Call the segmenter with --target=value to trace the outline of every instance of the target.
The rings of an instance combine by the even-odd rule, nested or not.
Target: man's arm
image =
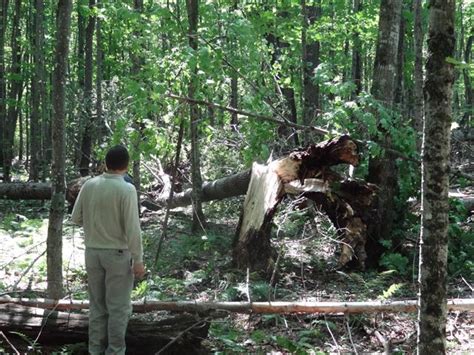
[[[125,233],[134,264],[133,269],[135,276],[139,278],[143,277],[145,271],[143,263],[143,251],[139,216],[137,198],[136,189],[130,184],[130,189],[124,204],[124,221]]]

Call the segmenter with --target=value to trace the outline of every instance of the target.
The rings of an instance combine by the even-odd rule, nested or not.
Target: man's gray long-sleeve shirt
[[[136,191],[134,186],[124,181],[122,175],[105,173],[87,181],[82,187],[74,206],[72,214],[72,221],[77,224],[83,226],[85,235],[85,246],[90,248],[107,249],[126,249],[130,250],[134,262],[142,262],[143,252]]]

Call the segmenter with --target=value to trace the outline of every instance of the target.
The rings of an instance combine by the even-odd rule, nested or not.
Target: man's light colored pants
[[[85,257],[86,268],[88,277],[88,287],[90,304],[89,319],[89,354],[125,354],[125,333],[132,309],[131,304],[131,293],[133,286],[133,275],[131,265],[131,256],[129,250],[104,249],[86,248]]]

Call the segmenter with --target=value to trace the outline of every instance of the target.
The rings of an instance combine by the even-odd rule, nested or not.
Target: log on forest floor
[[[7,334],[11,332],[19,332],[33,339],[39,336],[38,340],[39,344],[58,345],[80,343],[87,343],[88,335],[88,318],[87,314],[55,311],[9,303],[0,304],[0,330]],[[167,316],[161,320],[145,321],[134,319],[130,320],[127,330],[126,340],[128,353],[145,354],[154,354],[175,339],[170,347],[166,350],[166,354],[194,354],[202,352],[201,341],[207,337],[209,324],[206,320],[187,314]]]
[[[237,313],[282,314],[291,314],[295,313],[308,314],[372,313],[389,312],[415,312],[417,308],[417,300],[390,301],[329,302],[284,302],[280,301],[268,302],[210,302],[188,301],[159,301],[149,300],[145,302],[133,302],[133,312],[138,313],[143,313],[155,311],[192,312],[205,314],[211,311],[225,311]],[[14,305],[36,309],[52,309],[66,311],[88,309],[89,305],[88,301],[72,300],[61,300],[16,298],[0,297],[0,310],[6,305]],[[474,299],[451,299],[447,301],[447,307],[449,311],[465,311],[474,312]]]

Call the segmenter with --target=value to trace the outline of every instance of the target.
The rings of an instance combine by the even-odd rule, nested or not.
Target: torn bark
[[[362,221],[361,217],[351,207],[352,202],[349,198],[357,198],[367,193],[371,196],[365,196],[361,199],[370,204],[376,187],[359,188],[359,193],[356,197],[349,187],[354,185],[361,186],[366,183],[360,182],[340,182],[342,177],[330,170],[331,166],[343,163],[356,166],[359,162],[358,148],[354,141],[347,136],[341,137],[310,146],[306,149],[293,152],[289,156],[273,162],[266,166],[254,164],[241,218],[234,241],[233,254],[234,264],[241,269],[249,268],[253,271],[261,271],[269,275],[273,269],[273,254],[270,242],[270,232],[272,224],[272,219],[280,202],[285,195],[292,192],[300,193],[313,200],[328,214],[335,225],[340,229],[347,244],[340,259],[340,264],[344,265],[352,259],[354,252],[362,267],[365,260],[366,221]],[[314,179],[319,177],[320,181]]]
[[[234,302],[209,302],[187,301],[159,301],[149,300],[145,302],[133,302],[133,312],[138,313],[143,313],[155,311],[168,311],[205,313],[220,310],[238,313],[282,314],[301,313],[313,314],[320,313],[326,314],[337,313],[369,313],[392,312],[416,312],[417,306],[417,300],[391,301],[340,302]],[[83,310],[90,308],[88,301],[76,300],[65,300],[35,299],[0,297],[0,310],[5,304],[46,309],[54,309],[62,311]],[[452,299],[447,302],[447,308],[451,311],[465,311],[474,312],[474,299]]]

